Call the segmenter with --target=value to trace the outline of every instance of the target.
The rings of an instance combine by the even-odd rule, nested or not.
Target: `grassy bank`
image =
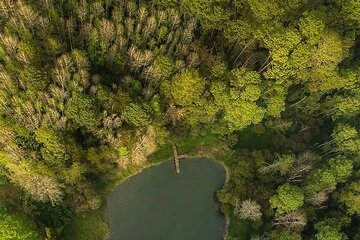
[[[107,199],[112,190],[113,189],[127,179],[135,175],[140,173],[145,169],[163,163],[164,161],[171,160],[173,156],[172,147],[170,143],[158,149],[155,153],[150,156],[145,164],[137,168],[134,168],[127,171],[122,171],[118,176],[117,180],[107,185],[99,191],[103,192],[102,197],[103,203],[100,208],[94,211],[76,215],[69,225],[69,227],[64,230],[64,239],[75,239],[80,240],[84,239],[97,240],[106,239],[109,233],[106,208],[107,210]],[[223,165],[226,173],[226,185],[229,180],[230,176],[229,168],[234,161],[235,163],[235,157],[231,149],[226,146],[216,135],[209,135],[207,136],[196,136],[187,138],[176,142],[179,153],[187,153],[191,158],[198,157],[213,159]],[[230,216],[226,216],[227,231],[231,221]]]

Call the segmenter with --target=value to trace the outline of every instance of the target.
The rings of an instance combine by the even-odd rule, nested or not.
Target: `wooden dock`
[[[178,174],[180,173],[180,169],[179,158],[176,145],[173,143],[172,145],[173,147],[174,161],[176,173]]]
[[[180,169],[180,162],[179,160],[181,159],[188,158],[188,154],[184,154],[178,155],[178,153],[177,148],[175,143],[172,143],[174,159],[175,169],[177,174],[179,174],[181,172]]]

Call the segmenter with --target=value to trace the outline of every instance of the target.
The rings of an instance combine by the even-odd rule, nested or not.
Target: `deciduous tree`
[[[303,206],[304,200],[304,195],[302,191],[299,187],[286,183],[286,184],[281,185],[277,190],[277,194],[271,197],[269,201],[270,201],[270,203],[271,207],[276,209],[276,213],[279,214],[285,213],[296,210]]]

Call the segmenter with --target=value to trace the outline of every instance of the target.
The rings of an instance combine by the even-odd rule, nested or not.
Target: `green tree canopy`
[[[328,218],[315,224],[314,226],[317,231],[315,238],[318,240],[339,240],[343,239],[344,235],[341,231],[341,227],[345,224],[347,224],[348,220],[343,218],[336,219],[332,218]]]
[[[169,98],[175,103],[182,106],[186,106],[191,104],[198,100],[204,90],[205,86],[205,81],[200,75],[198,71],[194,69],[187,69],[176,75],[169,81],[164,82],[162,86],[164,95]]]
[[[349,213],[354,214],[360,214],[360,181],[355,181],[353,182],[352,182],[340,193],[339,200],[347,206]]]
[[[52,165],[63,164],[67,157],[66,152],[66,147],[62,140],[55,131],[50,128],[44,127],[40,128],[35,131],[35,136],[37,141],[43,144],[44,147],[41,150],[41,152],[43,159]]]
[[[141,105],[134,103],[130,103],[124,110],[122,116],[125,120],[127,122],[137,127],[143,127],[148,125],[152,122],[151,121],[150,117]]]
[[[17,214],[11,214],[1,209],[0,214],[0,233],[1,239],[6,240],[38,240],[42,239],[42,238],[37,231],[36,226],[30,219],[23,215]]]
[[[96,127],[100,124],[100,116],[95,102],[94,99],[93,99],[86,95],[78,93],[75,93],[66,104],[65,109],[65,116],[70,119],[72,120],[81,126],[83,126],[89,129],[92,129]]]
[[[296,210],[303,206],[304,200],[304,195],[302,191],[302,190],[298,187],[287,183],[282,185],[277,189],[277,194],[271,197],[269,201],[272,208],[275,208],[277,213],[280,214]]]
[[[270,236],[269,236],[271,240],[300,240],[302,239],[301,234],[295,231],[291,231],[290,229],[286,229],[282,230],[273,230],[270,234]]]

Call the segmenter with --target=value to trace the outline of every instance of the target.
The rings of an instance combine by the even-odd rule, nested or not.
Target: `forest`
[[[181,150],[193,154],[207,153],[227,165],[230,180],[216,193],[222,211],[229,219],[226,239],[231,240],[307,240],[360,240],[360,1],[356,0],[0,0],[0,235],[2,240],[106,240],[109,230],[103,214],[107,194],[120,180],[145,167],[171,157],[171,143],[175,142]]]

